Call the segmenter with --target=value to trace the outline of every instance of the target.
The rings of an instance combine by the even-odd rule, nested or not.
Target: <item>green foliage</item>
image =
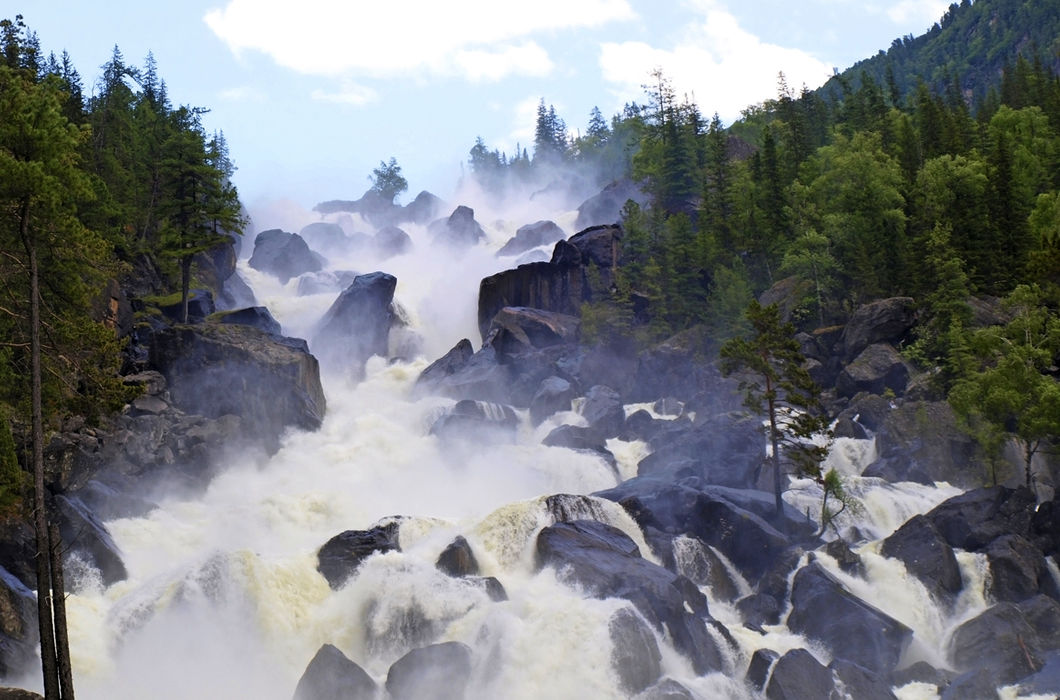
[[[1032,457],[1060,436],[1060,383],[1051,374],[1060,355],[1060,316],[1046,304],[1040,288],[1020,284],[1005,300],[1005,309],[1013,315],[1005,326],[985,328],[971,333],[968,340],[974,362],[966,374],[955,382],[949,394],[949,401],[965,427],[979,442],[991,464],[996,464],[1005,441],[1012,437],[1023,447],[1026,485],[1032,485]]]
[[[396,158],[391,157],[389,162],[380,161],[380,166],[373,170],[371,178],[373,191],[378,193],[385,201],[392,202],[399,195],[408,190],[408,182],[401,174],[401,168],[397,163]]]
[[[8,515],[22,502],[25,491],[29,484],[28,475],[19,466],[15,450],[15,446],[8,418],[0,415],[0,519]]]

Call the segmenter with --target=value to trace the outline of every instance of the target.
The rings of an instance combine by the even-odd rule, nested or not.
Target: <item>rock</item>
[[[265,306],[255,306],[216,314],[210,319],[218,323],[250,326],[258,329],[268,334],[277,336],[281,334],[281,327]]]
[[[377,692],[377,684],[359,665],[349,659],[338,649],[330,644],[324,644],[309,663],[296,687],[293,700],[375,700]]]
[[[835,559],[841,570],[848,574],[858,576],[865,577],[865,567],[859,555],[852,551],[847,543],[841,539],[836,539],[826,544],[823,549],[830,556]]]
[[[226,310],[244,308],[257,305],[254,293],[241,274],[237,271],[226,279],[220,293],[217,297],[216,302],[217,310]]]
[[[904,394],[910,375],[909,369],[902,357],[891,345],[876,343],[867,347],[852,361],[843,368],[836,381],[836,390],[840,396],[852,397],[861,392],[867,392],[875,394],[882,394],[889,389],[898,397]]]
[[[560,345],[576,343],[579,337],[580,320],[574,316],[525,307],[506,307],[499,310],[494,316],[487,331],[485,343],[491,346],[502,356],[508,357],[521,354],[530,350]]]
[[[468,362],[475,353],[469,340],[465,338],[460,340],[449,352],[426,367],[417,379],[414,392],[419,394],[432,392],[448,378],[460,371]]]
[[[539,531],[536,547],[536,565],[538,569],[548,566],[555,568],[563,578],[597,598],[618,597],[628,599],[654,628],[668,634],[675,648],[689,658],[697,674],[724,669],[723,654],[706,628],[707,623],[715,624],[709,616],[705,598],[690,581],[642,558],[635,543],[617,528],[592,520],[576,520],[571,522],[558,522]]]
[[[364,559],[377,552],[400,551],[399,540],[400,521],[392,520],[363,531],[346,531],[334,537],[324,544],[318,552],[318,563],[317,570],[325,577],[332,589],[339,589],[356,570]]]
[[[1035,498],[1027,488],[1012,489],[998,486],[971,490],[948,499],[927,513],[926,517],[933,523],[940,534],[951,547],[977,552],[983,549],[997,538],[1009,534],[1023,535],[1028,532],[1034,511]]]
[[[19,688],[8,688],[0,687],[0,700],[44,700],[43,696],[37,693]]]
[[[143,395],[154,396],[160,396],[166,391],[167,385],[164,375],[159,372],[153,370],[149,370],[122,377],[122,383],[126,386],[130,386],[139,387],[142,391]]]
[[[811,280],[807,280],[800,276],[796,275],[778,280],[759,295],[758,301],[763,307],[776,304],[782,322],[786,323],[791,321],[793,312],[798,308],[803,305],[809,295],[813,294],[813,284]]]
[[[911,518],[884,540],[880,551],[882,555],[898,559],[904,563],[907,571],[917,577],[937,599],[948,602],[952,601],[962,588],[960,569],[953,551],[929,518],[918,514]]]
[[[465,339],[439,360],[427,367],[417,380],[414,391],[417,395],[430,394],[445,396],[455,399],[471,399],[504,403],[510,401],[514,370],[510,364],[501,364],[495,350],[490,346],[486,346],[476,353],[466,354],[470,349],[470,342]]]
[[[751,657],[745,677],[746,681],[759,691],[764,691],[769,677],[771,669],[779,658],[779,654],[771,649],[760,648],[755,650]]]
[[[314,352],[325,364],[352,369],[355,376],[363,376],[365,362],[374,355],[387,356],[390,329],[394,323],[393,297],[397,282],[395,277],[381,271],[356,277],[349,287],[342,292],[321,319],[310,342]]]
[[[328,270],[323,270],[304,274],[299,277],[296,294],[302,296],[320,294],[337,294],[349,286],[358,275],[355,271],[345,270],[334,271]]]
[[[428,191],[421,191],[414,200],[404,207],[403,220],[418,224],[424,224],[435,219],[442,210],[444,206],[443,200]]]
[[[800,647],[786,652],[774,665],[765,694],[769,700],[803,700],[807,698],[829,698],[834,691],[834,684],[831,672],[806,650]]]
[[[200,323],[216,311],[212,292],[205,289],[190,289],[188,297],[188,323]],[[182,323],[182,304],[178,297],[177,303],[165,305],[158,307],[164,316],[173,322]]]
[[[570,382],[560,377],[553,375],[542,381],[530,402],[529,413],[532,424],[536,427],[547,418],[558,412],[571,410],[573,398],[577,395]]]
[[[612,667],[618,676],[621,688],[629,694],[638,693],[657,681],[661,673],[661,656],[657,642],[653,632],[640,616],[630,607],[620,609],[613,614],[609,622],[609,631],[613,646],[611,661]]]
[[[428,233],[431,237],[433,243],[459,249],[470,247],[486,239],[485,230],[474,220],[474,210],[466,206],[459,205],[447,219],[439,219],[431,223],[428,227]]]
[[[912,638],[912,630],[846,590],[834,576],[814,561],[798,571],[792,583],[791,598],[792,609],[788,617],[788,625],[791,630],[818,641],[831,651],[834,658],[850,661],[874,672],[889,674],[895,667]]]
[[[328,222],[313,222],[302,228],[298,234],[312,250],[321,251],[327,255],[342,254],[346,252],[350,246],[350,241],[340,224]]]
[[[131,415],[145,415],[143,414],[158,415],[170,409],[169,404],[157,396],[152,396],[146,395],[135,398],[130,405],[130,411]]]
[[[648,197],[638,185],[629,180],[612,181],[598,194],[591,197],[577,207],[578,214],[575,225],[579,230],[588,226],[612,224],[620,221],[622,211],[628,200],[632,200],[638,204],[643,205],[648,202]]]
[[[891,684],[885,677],[846,660],[838,659],[829,664],[829,668],[842,685],[842,689],[846,696],[860,700],[897,700],[896,696],[891,689]]]
[[[521,265],[514,269],[500,272],[485,278],[480,283],[478,302],[478,321],[480,333],[484,341],[488,336],[491,323],[497,312],[506,307],[528,307],[578,317],[582,303],[590,297],[582,268],[578,265],[567,265],[550,262],[540,262]]]
[[[511,443],[515,441],[518,424],[518,417],[510,406],[488,402],[465,399],[459,401],[436,420],[430,429],[430,434],[446,439],[466,439],[488,444]]]
[[[765,593],[754,593],[737,601],[736,607],[748,628],[764,633],[763,625],[775,625],[780,622],[781,608],[780,602],[773,596]]]
[[[406,253],[412,249],[413,243],[407,232],[395,226],[385,226],[377,232],[373,240],[373,249],[381,260]]]
[[[1056,693],[1060,687],[1060,651],[1053,651],[1047,654],[1040,670],[1036,673],[1023,679],[1019,687],[1020,695],[1027,695]]]
[[[978,700],[996,700],[999,696],[997,692],[997,679],[984,669],[975,669],[962,674],[953,679],[947,687],[943,690],[938,700],[965,700],[971,698]]]
[[[666,435],[664,440],[653,441],[654,451],[638,463],[638,475],[664,478],[675,474],[696,475],[710,483],[737,488],[751,488],[758,480],[758,474],[764,462],[765,435],[759,419],[739,414],[722,414],[707,418],[691,429],[675,435]]]
[[[521,226],[516,232],[515,236],[511,239],[496,253],[497,257],[515,256],[537,247],[554,243],[566,237],[565,232],[552,221],[541,220],[534,223]]]
[[[72,556],[99,570],[102,583],[107,586],[127,578],[127,573],[120,551],[103,523],[75,496],[56,495],[55,504],[59,517],[60,534],[66,554],[64,564],[69,562]]]
[[[309,272],[315,272],[323,269],[323,262],[319,255],[313,252],[300,236],[277,229],[272,229],[260,233],[255,237],[254,251],[249,261],[250,267],[275,276],[285,285],[291,278]]]
[[[740,595],[740,587],[733,578],[725,564],[715,551],[695,537],[678,537],[673,539],[672,547],[674,564],[673,569],[678,573],[686,577],[698,586],[709,589],[713,599],[728,602],[735,601]]]
[[[914,682],[930,684],[942,689],[951,682],[955,676],[952,672],[937,669],[924,661],[918,661],[911,665],[891,673],[892,687],[900,687]]]
[[[995,539],[985,548],[990,570],[989,589],[993,601],[1021,602],[1037,594],[1043,585],[1042,577],[1050,577],[1042,553],[1022,536],[1014,534],[1006,534]]]
[[[959,429],[955,414],[947,402],[907,402],[888,413],[876,436],[878,459],[864,470],[863,475],[880,477],[892,481],[913,481],[926,484],[943,481],[965,488],[971,488],[981,483],[982,477],[969,467],[975,454],[975,445],[970,436]]]
[[[1037,594],[1017,604],[1018,608],[1037,634],[1042,650],[1060,650],[1060,603],[1051,595]]]
[[[222,324],[205,324],[196,326],[180,326],[164,329],[154,334],[150,358],[152,366],[166,376],[173,405],[187,413],[213,418],[231,415],[240,417],[241,432],[247,437],[262,441],[270,454],[278,449],[280,436],[288,426],[304,430],[316,430],[321,425],[326,405],[320,380],[317,360],[305,350],[302,341],[273,337],[253,327]]]
[[[479,566],[467,541],[463,536],[457,536],[442,552],[436,562],[436,568],[450,576],[458,577],[476,576],[479,572]]]
[[[849,362],[871,344],[883,342],[898,345],[905,337],[916,321],[915,303],[913,299],[908,297],[893,297],[872,302],[858,307],[847,323],[842,336],[843,358],[844,362]]]
[[[39,669],[37,650],[39,643],[39,632],[35,594],[4,567],[0,565],[0,677],[11,679],[16,678],[29,671],[35,661]]]
[[[603,385],[597,385],[590,388],[586,394],[580,413],[588,423],[589,427],[602,437],[608,438],[617,436],[621,431],[625,422],[625,411],[619,394],[615,390]]]
[[[390,666],[385,685],[390,700],[422,700],[427,697],[436,700],[464,700],[471,673],[471,649],[460,642],[445,642],[410,651]]]
[[[492,602],[502,602],[509,599],[505,589],[499,580],[494,577],[480,577],[474,576],[467,579],[484,590]]]
[[[836,421],[832,431],[834,437],[838,438],[867,439],[869,435],[865,428],[861,424],[849,417],[841,415]]]
[[[552,447],[563,447],[579,451],[591,453],[603,459],[617,472],[617,463],[613,454],[606,448],[606,443],[596,430],[588,428],[564,424],[554,429],[542,440],[542,444]]]
[[[696,696],[684,686],[671,678],[667,678],[662,680],[653,686],[647,689],[637,696],[637,700],[696,700]]]
[[[862,393],[855,396],[850,400],[848,407],[839,414],[839,418],[843,418],[855,421],[869,431],[876,432],[880,430],[894,407],[892,401],[877,394]]]

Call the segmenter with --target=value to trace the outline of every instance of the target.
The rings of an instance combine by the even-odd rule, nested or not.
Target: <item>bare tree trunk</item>
[[[62,564],[62,542],[59,529],[54,523],[49,528],[49,540],[51,548],[51,570],[52,592],[58,676],[62,700],[74,700],[74,693],[67,621],[65,603],[65,588]]]
[[[39,275],[36,245],[30,240],[29,227],[29,200],[22,202],[20,214],[20,234],[28,257],[30,269],[30,326],[32,426],[34,489],[34,504],[33,511],[36,547],[37,606],[40,635],[43,680],[46,700],[60,700],[57,665],[51,604],[50,553],[45,497],[43,447],[42,371],[41,365]]]
[[[782,495],[783,489],[779,448],[779,433],[777,425],[775,400],[772,396],[772,382],[767,375],[766,380],[766,391],[769,396],[768,403],[769,424],[772,454],[776,519],[778,526],[782,525],[783,506]]]
[[[188,323],[188,302],[190,283],[190,271],[192,260],[191,255],[187,255],[181,258],[182,287],[181,296],[181,323]]]

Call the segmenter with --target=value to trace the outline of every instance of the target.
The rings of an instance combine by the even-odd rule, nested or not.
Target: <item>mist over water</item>
[[[166,498],[147,516],[110,521],[107,525],[124,556],[130,578],[106,589],[83,572],[68,603],[78,693],[82,698],[180,700],[217,697],[289,700],[306,665],[323,643],[334,644],[381,683],[391,663],[411,649],[438,641],[462,641],[474,650],[470,698],[623,698],[612,664],[608,620],[626,601],[592,599],[558,580],[554,571],[533,572],[536,532],[553,522],[543,498],[556,493],[589,494],[636,474],[636,464],[649,451],[643,443],[608,442],[618,461],[618,475],[602,458],[540,443],[543,436],[562,423],[583,421],[576,413],[558,414],[534,429],[523,414],[514,444],[483,444],[470,440],[443,441],[427,432],[433,420],[453,400],[435,397],[412,398],[411,388],[422,369],[466,336],[478,348],[477,299],[479,280],[515,263],[493,254],[523,224],[550,218],[572,236],[574,212],[543,211],[500,211],[474,207],[489,242],[456,254],[430,245],[425,227],[402,225],[415,243],[410,253],[378,261],[367,254],[329,257],[328,270],[385,271],[398,278],[395,300],[406,313],[418,353],[406,360],[370,359],[362,382],[333,367],[321,370],[329,410],[318,432],[291,432],[271,459],[254,452],[233,459],[199,498]],[[929,643],[915,652],[930,662],[945,665],[943,646],[955,620],[982,609],[983,562],[968,554],[960,563],[975,592],[945,614],[898,562],[879,557],[871,542],[860,550],[868,568],[868,582],[845,575],[826,555],[819,559],[854,591],[912,627]],[[752,650],[764,646],[780,651],[806,646],[825,663],[828,655],[782,625],[756,632],[743,627],[736,608],[705,589],[713,614],[731,630],[741,648],[727,661],[727,673],[697,678],[687,662],[661,638],[663,672],[704,698],[756,698],[741,681]],[[872,441],[840,441],[832,459],[866,507],[841,522],[879,539],[913,514],[926,511],[958,490],[890,484],[857,476],[872,456]],[[399,516],[401,551],[371,556],[342,588],[333,592],[316,569],[319,546],[344,530],[363,529]],[[309,338],[338,291],[298,296],[298,277],[285,284],[246,265],[253,241],[247,240],[238,270],[290,336]],[[459,534],[468,539],[483,575],[497,577],[510,598],[496,603],[475,583],[447,576],[434,567],[439,553]],[[646,558],[655,560],[637,525],[616,503],[594,498],[585,515],[614,525],[632,537]],[[810,482],[797,484],[788,501],[813,513],[821,495]],[[336,217],[349,234],[373,229],[357,216]],[[320,220],[316,214],[289,209],[283,226]],[[751,587],[733,570],[741,593]],[[268,220],[258,220],[258,230],[273,227]]]

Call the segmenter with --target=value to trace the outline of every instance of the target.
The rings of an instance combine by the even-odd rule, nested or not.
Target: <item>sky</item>
[[[670,78],[677,94],[692,97],[706,116],[716,112],[729,125],[748,106],[776,96],[779,71],[794,90],[819,87],[832,73],[889,47],[895,37],[923,34],[945,11],[949,0],[535,0],[519,4],[495,0],[397,0],[369,3],[357,0],[109,0],[105,4],[73,0],[49,0],[0,14],[9,18],[20,12],[46,52],[67,50],[91,94],[116,45],[130,65],[142,66],[150,50],[173,103],[207,108],[206,129],[223,131],[238,170],[233,178],[248,207],[283,198],[306,208],[328,199],[357,199],[370,185],[371,170],[393,156],[410,184],[404,202],[425,189],[449,198],[478,136],[489,146],[513,154],[518,144],[532,149],[535,112],[540,99],[553,106],[573,133],[585,128],[594,105],[609,117],[631,101],[646,103],[644,87],[656,67]]]

